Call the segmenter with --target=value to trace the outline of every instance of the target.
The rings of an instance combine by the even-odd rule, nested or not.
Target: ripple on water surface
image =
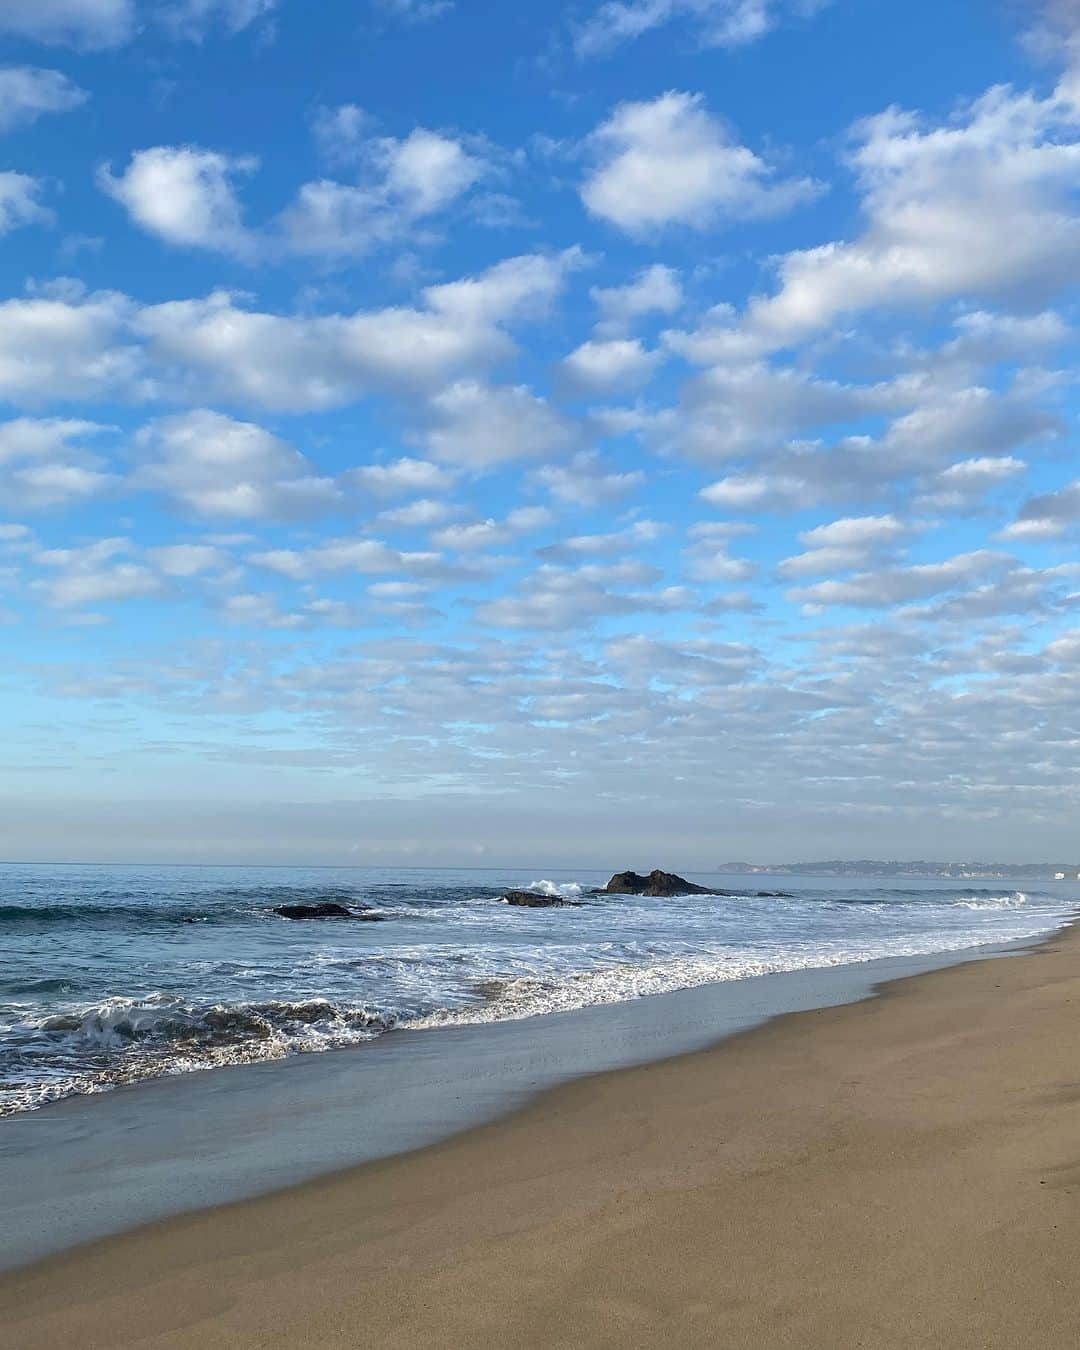
[[[744,877],[693,877],[734,895],[657,898],[590,894],[607,876],[544,877],[432,871],[397,874],[362,869],[0,868],[0,1114],[26,1110],[71,1094],[95,1092],[152,1077],[359,1044],[399,1027],[428,1028],[520,1018],[646,996],[716,981],[893,956],[926,954],[1032,937],[1052,930],[1071,915],[1080,892],[929,883],[890,887],[871,881],[784,877],[785,896],[758,895]],[[337,918],[290,921],[273,913],[278,905],[321,903],[376,910],[383,921],[375,925]],[[518,908],[500,902],[511,887],[576,901],[574,907]]]

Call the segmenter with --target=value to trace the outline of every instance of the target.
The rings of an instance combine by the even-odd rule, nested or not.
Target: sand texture
[[[981,962],[898,982],[870,1003],[788,1016],[701,1053],[581,1081],[553,1091],[515,1115],[433,1147],[249,1202],[182,1217],[89,1246],[0,1278],[0,1344],[6,1350],[247,1350],[364,1347],[397,1350],[678,1347],[994,1350],[1080,1347],[1080,928],[1025,955]]]

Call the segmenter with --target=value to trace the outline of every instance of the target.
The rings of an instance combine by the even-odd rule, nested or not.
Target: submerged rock
[[[335,902],[315,902],[286,904],[275,907],[273,912],[283,918],[297,920],[309,919],[342,918],[357,920],[376,921],[383,916],[363,910],[355,910]]]
[[[668,897],[685,894],[716,894],[708,888],[694,884],[677,875],[655,869],[646,876],[630,871],[615,874],[599,893],[640,895],[651,897]]]
[[[573,907],[576,903],[559,896],[540,892],[512,890],[505,893],[500,899],[511,905],[526,907]]]

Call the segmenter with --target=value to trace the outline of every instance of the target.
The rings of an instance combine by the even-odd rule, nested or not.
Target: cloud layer
[[[468,6],[391,0],[303,11],[290,0],[10,0],[0,18],[14,55],[0,73],[0,230],[10,281],[0,299],[0,605],[11,706],[8,797],[92,822],[95,794],[182,811],[209,800],[244,840],[272,821],[276,849],[307,857],[310,821],[325,820],[328,854],[472,861],[483,847],[507,859],[539,836],[574,860],[626,837],[700,867],[737,853],[1059,853],[1073,840],[1080,636],[1080,487],[1075,464],[1080,171],[1079,29],[1072,4],[1046,3],[1016,32],[1010,83],[980,62],[981,16],[953,99],[917,71],[894,72],[902,104],[869,97],[889,53],[874,48],[855,112],[828,92],[847,67],[845,7],[747,0],[609,0],[558,13],[531,7],[492,20],[482,82]],[[789,83],[797,24],[819,52],[812,132]]]

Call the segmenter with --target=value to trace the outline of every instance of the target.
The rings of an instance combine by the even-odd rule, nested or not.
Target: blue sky
[[[849,0],[617,0],[507,6],[403,0],[6,0],[0,15],[0,629],[3,644],[0,856],[26,858],[707,866],[727,859],[873,855],[1020,858],[1075,854],[1080,484],[1075,463],[1075,294],[1080,264],[1080,12],[1074,0],[1030,6]]]

